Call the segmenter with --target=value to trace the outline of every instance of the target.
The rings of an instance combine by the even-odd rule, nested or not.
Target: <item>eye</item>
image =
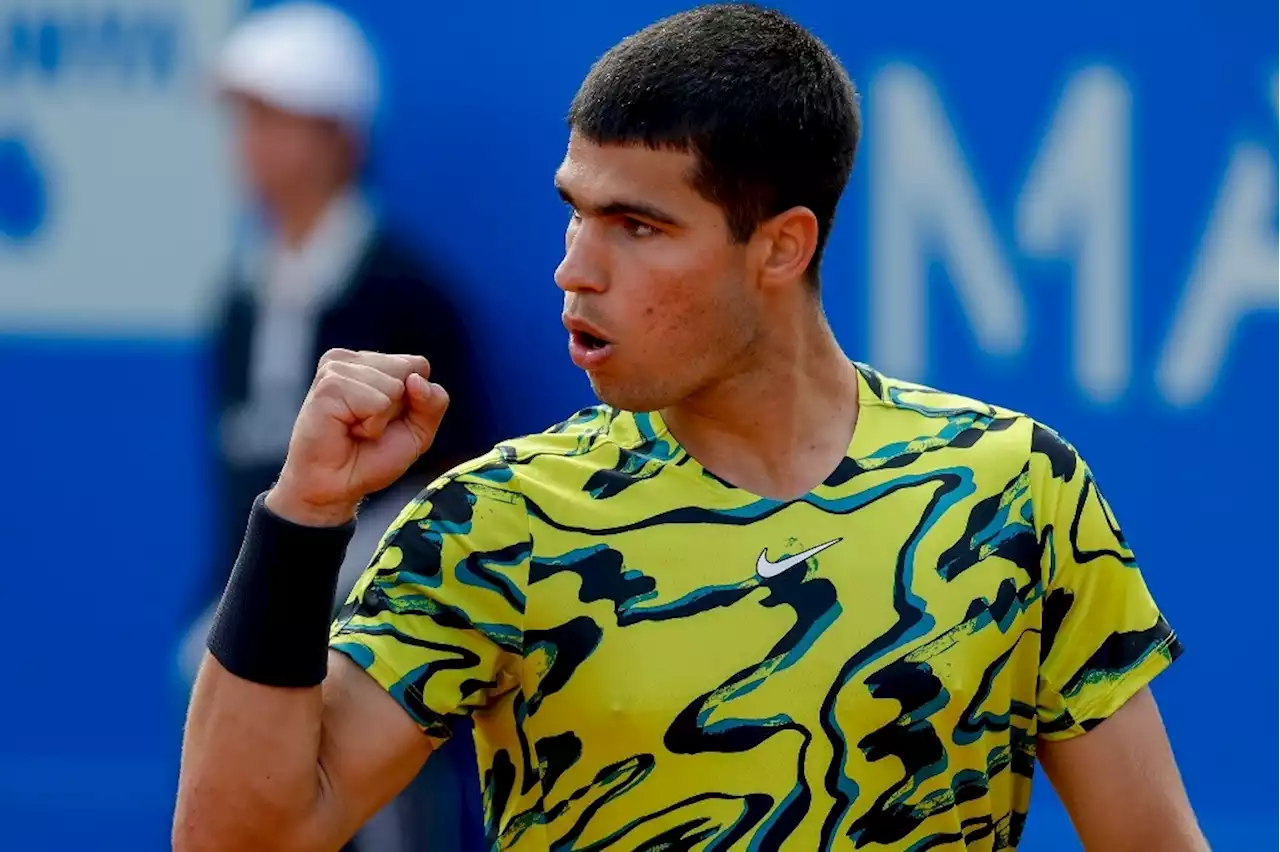
[[[582,221],[582,216],[576,209],[569,207],[569,220],[566,226],[566,234],[573,234],[581,227]]]
[[[661,232],[656,228],[644,222],[633,218],[627,217],[622,222],[623,227],[627,234],[635,238],[645,238],[658,235]]]

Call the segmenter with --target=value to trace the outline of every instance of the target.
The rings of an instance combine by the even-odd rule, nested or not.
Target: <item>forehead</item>
[[[301,132],[305,132],[317,137],[337,135],[333,132],[341,130],[336,123],[322,118],[298,114],[280,108],[252,95],[232,94],[228,99],[240,121],[258,128],[285,129]]]
[[[609,203],[616,196],[643,198],[656,202],[685,205],[701,199],[693,188],[690,180],[695,164],[695,157],[689,152],[664,149],[654,150],[639,144],[597,144],[573,132],[570,137],[565,157],[556,174],[556,183],[576,198],[588,203]]]

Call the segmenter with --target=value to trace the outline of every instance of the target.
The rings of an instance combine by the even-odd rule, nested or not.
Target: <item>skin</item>
[[[1148,850],[1172,850],[1176,852],[1205,852],[1210,848],[1199,828],[1187,796],[1154,698],[1149,689],[1143,689],[1108,719],[1088,733],[1066,741],[1053,742],[1041,741],[1038,745],[1039,760],[1064,805],[1086,850],[1108,852],[1144,852]]]
[[[693,190],[689,177],[695,164],[691,154],[632,146],[598,146],[574,134],[555,182],[573,211],[566,235],[566,254],[554,277],[565,294],[565,321],[584,320],[611,344],[608,360],[588,374],[601,400],[627,410],[660,410],[673,433],[705,467],[738,486],[762,496],[786,499],[808,492],[834,469],[846,453],[856,419],[857,379],[849,360],[840,350],[813,290],[803,280],[817,246],[818,221],[807,208],[788,209],[762,224],[748,242],[734,244],[722,210]]]
[[[660,410],[678,440],[708,469],[758,495],[785,499],[807,492],[824,478],[845,454],[857,416],[855,374],[832,334],[806,275],[817,244],[817,221],[807,208],[788,209],[762,224],[746,243],[732,242],[721,210],[694,192],[687,177],[695,163],[687,153],[593,144],[574,134],[555,182],[571,208],[565,256],[554,277],[565,294],[564,322],[608,341],[606,354],[591,356],[590,379],[601,400],[630,410]],[[236,849],[275,850],[336,849],[415,775],[431,751],[420,731],[393,699],[347,658],[333,653],[323,687],[285,690],[242,681],[207,656],[190,705],[174,828],[174,847],[181,852]],[[407,356],[339,352],[326,356],[298,419],[281,479],[266,500],[273,512],[298,523],[324,527],[350,520],[360,498],[391,481],[427,448],[448,401],[442,390],[426,381],[429,365]],[[1145,690],[1107,721],[1075,740],[1041,744],[1041,758],[1089,850],[1190,852],[1207,848],[1192,816],[1153,698]]]
[[[235,94],[229,97],[236,123],[236,139],[243,176],[250,190],[270,212],[286,245],[295,246],[301,243],[323,213],[331,199],[352,182],[358,168],[359,153],[351,136],[338,124],[330,120],[299,115],[284,111],[253,97]]]

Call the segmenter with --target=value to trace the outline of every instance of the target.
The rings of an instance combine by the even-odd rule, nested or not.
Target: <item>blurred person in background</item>
[[[357,26],[338,11],[319,4],[289,3],[251,14],[227,40],[216,71],[217,90],[233,111],[242,174],[261,221],[257,243],[237,257],[229,285],[223,290],[211,361],[219,492],[218,553],[206,600],[217,602],[255,497],[275,482],[285,458],[291,427],[309,387],[319,354],[334,348],[406,353],[428,357],[434,377],[454,388],[449,420],[433,454],[365,506],[368,536],[351,544],[337,596],[343,599],[373,553],[378,536],[408,499],[439,473],[491,446],[479,433],[482,382],[475,380],[461,319],[448,298],[450,287],[430,271],[386,230],[359,184],[379,95],[375,56]],[[353,841],[359,852],[383,852],[427,848],[419,837],[431,836],[431,850],[468,849],[463,833],[478,822],[477,782],[469,737],[461,737],[452,759],[427,772]],[[213,612],[212,605],[192,628],[182,651],[184,669],[193,680]],[[429,794],[433,806],[421,807],[418,800]]]

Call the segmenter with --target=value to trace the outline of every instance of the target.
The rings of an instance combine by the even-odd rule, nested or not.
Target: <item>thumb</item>
[[[431,445],[449,403],[449,396],[442,386],[429,382],[419,374],[410,374],[406,382],[409,404],[404,413],[404,421],[412,435],[420,453],[425,452]]]

